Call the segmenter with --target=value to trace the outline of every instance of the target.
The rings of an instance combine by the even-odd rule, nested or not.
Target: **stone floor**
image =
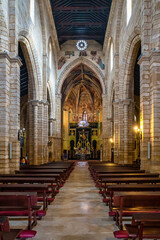
[[[48,209],[47,214],[37,225],[34,229],[37,230],[37,234],[34,240],[114,240],[113,232],[116,228],[114,223],[108,216],[108,208],[102,201],[102,197],[99,195],[94,183],[91,178],[88,170],[88,166],[86,162],[78,162],[74,170],[65,184],[63,188],[61,188],[60,193],[56,197],[55,201],[50,205]]]
[[[56,196],[55,200],[48,208],[46,216],[41,219],[33,230],[37,231],[36,238],[35,236],[34,240],[116,240],[113,236],[113,231],[117,229],[113,221],[108,215],[108,208],[102,201],[102,196],[98,192],[88,170],[88,166],[87,162],[77,162],[76,166],[74,170],[71,174],[69,178],[66,182],[63,188],[60,189],[60,193]],[[19,218],[20,221],[10,221],[11,227],[17,228],[26,228],[27,221]],[[22,226],[20,227],[20,222]]]

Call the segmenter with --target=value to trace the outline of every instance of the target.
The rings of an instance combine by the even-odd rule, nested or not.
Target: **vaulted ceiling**
[[[62,88],[62,105],[64,102],[69,96],[72,90],[76,89],[75,92],[75,96],[77,93],[77,89],[79,93],[80,93],[84,91],[84,89],[88,92],[92,98],[96,92],[100,99],[102,94],[102,89],[99,81],[96,77],[94,73],[89,68],[82,64],[80,64],[80,65],[73,69],[68,76],[65,81]]]
[[[65,41],[70,40],[82,40],[80,39],[89,40],[95,40],[99,42],[99,43],[103,45],[104,38],[106,30],[110,9],[112,0],[50,0],[52,8],[53,15],[55,22],[56,27],[59,41],[60,45],[64,43]]]

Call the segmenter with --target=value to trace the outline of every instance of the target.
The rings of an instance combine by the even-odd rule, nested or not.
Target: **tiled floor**
[[[46,216],[40,221],[38,223],[34,230],[37,230],[37,234],[34,240],[114,240],[113,232],[116,228],[114,223],[108,216],[108,208],[102,201],[102,197],[99,195],[94,183],[90,176],[88,169],[88,166],[86,162],[77,162],[75,169],[71,174],[69,178],[60,192],[56,197],[55,201],[49,206]]]

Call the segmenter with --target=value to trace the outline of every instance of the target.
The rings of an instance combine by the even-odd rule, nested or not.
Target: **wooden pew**
[[[0,240],[13,240],[18,238],[19,239],[23,239],[23,240],[27,238],[32,238],[36,235],[36,231],[31,230],[15,229],[10,229],[8,217],[4,216],[0,216]]]
[[[38,207],[37,206],[37,193],[32,192],[28,193],[24,192],[19,192],[15,193],[11,192],[0,192],[0,215],[3,216],[27,216],[28,218],[28,229],[30,229],[37,224],[36,214],[36,210],[34,208]],[[33,217],[33,222],[32,220]]]
[[[6,184],[13,183],[20,183],[18,184],[28,183],[32,184],[37,183],[41,184],[48,183],[52,190],[51,193],[53,198],[55,195],[55,190],[56,184],[55,186],[56,180],[54,178],[36,177],[38,178],[34,177],[26,177],[28,178],[22,177],[23,178],[15,177],[0,177],[0,183]]]
[[[47,208],[48,202],[47,191],[49,187],[48,188],[48,184],[0,184],[0,192],[37,192],[37,196],[39,192],[40,193],[41,193],[43,201],[42,200],[43,204],[43,210],[46,210]]]
[[[61,170],[57,169],[21,169],[23,170],[15,171],[16,175],[17,173],[26,174],[33,174],[31,175],[36,174],[59,174],[62,179],[65,180],[66,180],[67,176],[68,177],[64,171],[65,170],[59,169]]]
[[[65,182],[61,179],[60,174],[45,174],[47,173],[41,174],[26,174],[28,173],[24,174],[19,173],[15,174],[0,174],[0,178],[8,178],[6,177],[11,178],[53,178],[55,181],[55,185],[58,187],[64,183]]]
[[[145,170],[140,170],[126,169],[121,168],[119,169],[106,169],[108,170],[102,169],[104,170],[100,169],[102,170],[95,171],[94,175],[92,176],[95,181],[99,176],[99,174],[112,174],[127,173],[125,174],[130,173],[145,173]]]
[[[120,229],[124,228],[123,227],[122,224],[122,220],[123,216],[131,216],[135,213],[142,213],[140,212],[146,213],[150,213],[159,212],[160,214],[160,192],[141,192],[143,193],[135,192],[116,192],[114,196],[114,207],[115,205],[118,209],[116,211],[116,222]]]
[[[103,187],[105,191],[106,185],[107,184],[105,184],[108,179],[111,180],[109,179],[133,179],[131,178],[137,179],[137,178],[141,179],[150,178],[150,179],[154,178],[159,179],[159,174],[145,173],[130,173],[128,174],[121,173],[117,174],[103,174],[99,176],[97,182],[96,180],[96,185],[99,186],[100,186],[101,190]],[[127,184],[127,180],[126,181]]]
[[[108,199],[110,211],[112,211],[113,207],[113,197],[116,192],[147,192],[145,191],[153,193],[152,192],[160,191],[160,184],[153,184],[155,185],[149,184],[120,184],[116,185],[106,185],[106,188],[107,192],[106,197],[110,198]],[[105,200],[104,202],[106,202]]]

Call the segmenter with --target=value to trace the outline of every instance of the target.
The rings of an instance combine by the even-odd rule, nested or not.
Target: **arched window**
[[[128,24],[132,14],[132,0],[126,0],[127,2],[127,24]]]
[[[110,71],[112,71],[113,67],[113,60],[114,62],[113,55],[113,43],[111,41],[110,50]]]
[[[35,13],[35,0],[30,0],[30,16],[33,23],[34,23]]]

